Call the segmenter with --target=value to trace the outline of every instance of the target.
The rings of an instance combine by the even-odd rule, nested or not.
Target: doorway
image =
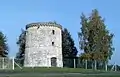
[[[57,65],[57,58],[56,57],[52,57],[51,60],[51,65],[52,67],[56,67]]]

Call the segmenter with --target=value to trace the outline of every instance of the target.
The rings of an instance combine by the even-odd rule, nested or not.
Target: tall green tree
[[[16,58],[20,61],[21,64],[23,64],[25,51],[25,47],[26,37],[26,31],[22,29],[21,32],[21,33],[17,42],[17,44],[19,47],[19,52],[16,54]]]
[[[8,55],[8,48],[7,39],[5,35],[0,31],[0,57],[7,57]]]
[[[64,67],[73,67],[74,60],[73,60],[76,56],[78,52],[76,47],[75,46],[74,42],[70,34],[70,32],[67,32],[69,31],[65,28],[62,32],[62,49],[63,59],[63,63]]]
[[[114,50],[113,45],[112,47],[112,42],[113,34],[112,34],[106,29],[106,25],[104,24],[104,20],[102,18],[99,14],[99,12],[95,9],[93,9],[91,15],[87,18],[83,13],[81,16],[81,23],[82,27],[81,28],[81,32],[78,33],[79,39],[80,39],[79,44],[80,42],[80,49],[84,51],[84,53],[82,53],[81,59],[85,59],[95,61],[101,61],[99,60],[105,61],[109,61],[107,60],[111,59],[111,57],[113,53],[112,51]],[[95,68],[96,70],[96,67]]]

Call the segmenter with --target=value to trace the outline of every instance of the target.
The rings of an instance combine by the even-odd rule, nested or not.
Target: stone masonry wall
[[[40,26],[39,28],[36,26],[32,27],[29,27],[27,30],[26,37],[26,41],[25,56],[24,66],[27,67],[51,67],[51,59],[52,57],[56,57],[57,59],[57,67],[63,67],[62,56],[62,44],[61,29],[57,27],[49,26]],[[56,31],[55,32],[55,34],[52,34],[52,30]],[[52,42],[54,42],[54,46],[53,47]]]

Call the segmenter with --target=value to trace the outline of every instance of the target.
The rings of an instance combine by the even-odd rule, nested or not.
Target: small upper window
[[[52,30],[52,34],[55,34],[55,30]]]
[[[52,42],[52,46],[54,46],[54,42]]]

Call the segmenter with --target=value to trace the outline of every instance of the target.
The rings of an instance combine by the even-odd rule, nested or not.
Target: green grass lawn
[[[106,71],[95,71],[91,69],[86,69],[88,70],[81,68],[45,68],[41,67],[43,68],[25,68],[21,69],[17,68],[14,70],[1,70],[0,72],[34,72],[47,73],[101,73]]]
[[[120,74],[119,76],[117,75],[110,76],[109,74],[108,76],[102,75],[97,76],[95,75],[87,75],[85,76],[32,76],[35,77],[120,77]],[[27,77],[25,76],[4,76],[7,77]],[[32,77],[31,75],[30,77]]]
[[[0,70],[1,74],[2,72],[5,73],[3,72],[14,73],[42,73],[40,74],[45,73],[81,73],[85,75],[79,75],[81,76],[77,75],[72,76],[74,75],[67,75],[53,76],[28,76],[31,77],[120,77],[120,72],[116,72],[108,71],[110,72],[102,71],[97,71],[99,70],[95,71],[91,69],[89,69],[85,70],[87,69],[77,68],[22,68],[24,69],[15,68],[15,70]],[[1,76],[4,77],[27,77],[25,76],[21,75],[23,76]],[[102,74],[106,73],[108,75],[97,75],[99,74],[103,73]]]

